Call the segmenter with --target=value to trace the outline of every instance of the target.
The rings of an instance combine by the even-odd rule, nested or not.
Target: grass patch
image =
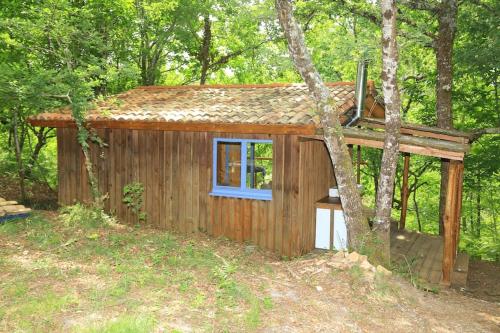
[[[13,219],[6,222],[0,225],[0,234],[9,237],[18,236],[25,232],[35,230],[40,230],[42,231],[51,228],[51,223],[47,220],[41,215],[36,213],[34,213],[27,218],[21,219]]]
[[[51,291],[49,291],[43,294],[34,296],[26,295],[18,298],[8,310],[9,311],[4,311],[3,319],[12,323],[13,323],[23,331],[28,330],[39,331],[49,331],[53,330],[55,326],[54,319],[55,316],[70,307],[78,304],[76,297],[70,294],[58,295]]]
[[[264,309],[269,310],[273,309],[274,305],[274,304],[271,297],[270,296],[266,296],[265,298],[264,296],[263,303]]]
[[[206,298],[205,294],[198,292],[195,296],[192,302],[192,306],[195,308],[199,308],[203,306],[205,304]]]
[[[374,278],[374,282],[375,292],[377,295],[384,296],[392,294],[396,292],[393,288],[395,287],[389,283],[387,278],[384,274],[376,272]]]
[[[250,304],[250,309],[247,313],[245,317],[245,321],[248,327],[252,329],[256,329],[261,323],[261,306],[258,300],[254,299]]]
[[[181,236],[175,237],[168,233],[141,227],[132,229],[110,227],[105,217],[91,208],[80,205],[63,208],[60,217],[36,214],[25,220],[20,220],[8,227],[0,226],[0,237],[10,242],[0,257],[0,272],[15,282],[0,283],[0,326],[8,331],[48,332],[56,331],[101,332],[153,332],[158,321],[147,316],[158,311],[162,314],[160,326],[167,327],[170,319],[178,317],[199,328],[205,318],[200,319],[199,314],[214,313],[218,326],[232,332],[244,327],[248,330],[261,326],[263,313],[274,306],[271,298],[258,296],[264,294],[266,288],[261,285],[252,286],[240,278],[246,276],[246,272],[265,271],[273,275],[273,267],[258,266],[244,255],[231,255],[231,259],[223,259],[222,254],[228,249],[227,244],[189,241]],[[100,318],[119,317],[106,322],[87,325],[88,313],[95,314]],[[128,315],[121,318],[120,313]]]
[[[24,227],[23,222],[24,224],[24,219],[12,219],[0,224],[0,234],[2,234],[8,236],[15,236],[19,234],[23,231],[24,231]]]
[[[107,321],[107,322],[90,327],[85,328],[81,328],[76,332],[85,333],[149,333],[154,331],[155,324],[155,320],[151,317],[145,316],[136,317],[132,316],[123,316],[118,318]]]

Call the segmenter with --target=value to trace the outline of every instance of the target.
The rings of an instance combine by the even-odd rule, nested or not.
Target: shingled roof
[[[91,122],[109,121],[132,122],[157,122],[202,123],[248,124],[283,125],[318,125],[319,119],[314,113],[315,105],[310,96],[306,84],[269,84],[267,85],[228,85],[186,86],[156,86],[140,87],[109,98],[102,102],[97,103],[96,107],[88,113],[87,120]],[[340,107],[342,112],[348,111],[354,104],[354,85],[350,82],[327,83],[330,90],[333,101]],[[31,122],[41,125],[57,121],[72,121],[70,110],[66,108],[55,112],[42,113],[31,118]],[[370,93],[374,94],[373,86],[370,82]]]

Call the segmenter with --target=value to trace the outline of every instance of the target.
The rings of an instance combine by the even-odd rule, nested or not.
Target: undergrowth
[[[266,289],[256,289],[243,279],[244,273],[256,268],[244,253],[221,253],[217,242],[198,243],[193,239],[143,227],[114,227],[114,218],[91,206],[79,204],[62,208],[58,216],[36,213],[24,220],[14,220],[0,226],[0,239],[10,245],[0,250],[0,275],[16,276],[16,283],[0,279],[0,294],[8,297],[0,297],[0,326],[9,331],[61,331],[62,318],[84,318],[91,314],[100,314],[97,320],[77,322],[64,331],[91,332],[151,332],[162,326],[168,329],[170,316],[160,315],[158,311],[175,306],[183,310],[175,315],[213,313],[218,320],[214,321],[205,316],[196,321],[206,321],[206,331],[230,331],[243,327],[247,330],[254,330],[261,326],[263,313],[273,308],[272,299],[264,294]],[[138,320],[146,315],[147,320]]]

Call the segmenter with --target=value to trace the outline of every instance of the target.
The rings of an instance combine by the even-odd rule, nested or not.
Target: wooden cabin
[[[145,187],[143,209],[147,216],[146,223],[158,228],[186,233],[203,232],[213,236],[224,236],[240,242],[250,242],[285,256],[296,256],[313,250],[315,238],[315,203],[327,196],[329,188],[335,185],[335,178],[330,159],[322,138],[314,103],[310,97],[306,86],[302,84],[269,84],[264,85],[187,86],[167,87],[160,86],[140,87],[100,102],[87,116],[88,123],[108,145],[104,148],[91,144],[91,154],[101,193],[107,193],[106,209],[123,221],[133,224],[138,223],[138,216],[123,203],[123,189],[129,183],[140,182]],[[90,199],[89,186],[82,153],[77,141],[75,124],[68,110],[55,113],[44,113],[30,119],[31,125],[57,128],[58,154],[59,204],[66,205]],[[369,82],[363,116],[364,128],[346,128],[346,140],[351,144],[381,148],[384,134],[376,128],[383,127],[384,109],[377,101],[373,84]],[[401,151],[440,157],[462,161],[465,149],[451,148],[441,141],[443,135],[427,131],[423,137],[421,129],[403,132]],[[353,83],[328,83],[332,98],[343,113],[342,121],[349,121],[355,104]]]

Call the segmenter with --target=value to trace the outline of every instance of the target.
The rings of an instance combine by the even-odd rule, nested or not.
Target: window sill
[[[215,189],[208,194],[212,196],[217,196],[235,198],[262,200],[268,201],[272,200],[272,190],[259,190],[249,191],[239,190],[229,189],[231,190],[225,189]]]

